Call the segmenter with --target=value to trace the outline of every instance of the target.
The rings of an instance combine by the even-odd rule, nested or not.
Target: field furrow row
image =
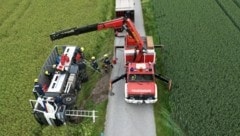
[[[240,10],[237,4],[236,5],[237,1],[233,0],[234,1],[224,0],[215,0],[216,2],[225,14],[237,29],[240,31]]]

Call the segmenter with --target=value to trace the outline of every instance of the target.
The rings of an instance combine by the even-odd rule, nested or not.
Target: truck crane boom
[[[129,103],[155,103],[158,99],[158,92],[156,82],[155,83],[156,78],[161,80],[168,84],[169,91],[171,87],[171,80],[159,74],[155,74],[155,68],[156,56],[155,47],[153,43],[153,40],[151,36],[147,36],[141,37],[134,25],[131,19],[124,17],[119,18],[104,22],[89,25],[82,27],[76,27],[52,33],[50,37],[52,41],[66,37],[77,35],[94,31],[98,31],[108,29],[123,30],[127,33],[120,37],[115,38],[119,38],[121,45],[115,45],[115,55],[116,53],[116,48],[120,47],[124,47],[123,51],[124,55],[124,60],[126,71],[127,72],[117,78],[110,81],[110,85],[109,89],[111,90],[113,84],[121,79],[125,79],[124,89],[125,93],[125,101]]]
[[[132,39],[134,40],[136,44],[135,49],[139,51],[136,56],[135,62],[139,62],[142,57],[143,53],[143,49],[144,42],[141,37],[136,28],[131,20],[132,19],[122,17],[120,18],[119,18],[104,22],[93,24],[82,27],[75,27],[57,32],[55,32],[50,35],[50,39],[53,41],[58,39],[62,39],[62,38],[71,36],[76,35],[77,35],[94,31],[98,31],[111,28],[113,29],[117,29],[122,28],[122,29],[127,31],[128,35],[127,34],[127,38]],[[127,44],[126,46],[128,46]]]

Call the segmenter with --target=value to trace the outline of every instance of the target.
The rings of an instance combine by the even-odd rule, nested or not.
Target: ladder
[[[92,111],[86,110],[66,110],[65,113],[66,116],[79,117],[88,117],[93,118],[93,122],[95,122],[96,117],[99,117],[95,115],[97,111],[93,110]]]

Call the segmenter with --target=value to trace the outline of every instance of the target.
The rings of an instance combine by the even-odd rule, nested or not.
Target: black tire
[[[84,63],[80,62],[81,63],[78,63],[79,70],[85,70],[86,69],[86,65]]]
[[[80,70],[79,77],[81,82],[83,83],[88,81],[88,76],[86,72],[86,70]]]
[[[73,94],[65,94],[67,95],[63,95],[62,98],[62,103],[67,106],[73,106],[76,102],[77,97]]]
[[[86,72],[87,71],[85,71],[82,76],[82,80],[81,80],[83,83],[88,81],[88,76]]]
[[[75,91],[76,89],[78,93],[81,89],[81,81],[80,80],[78,81],[77,82],[75,86]]]

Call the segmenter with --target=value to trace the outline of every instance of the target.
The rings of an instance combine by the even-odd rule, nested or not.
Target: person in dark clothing
[[[73,63],[77,63],[76,64],[80,63],[83,58],[83,52],[84,48],[82,47],[80,48],[76,48],[75,53],[74,51]]]
[[[92,56],[91,61],[91,65],[93,68],[94,69],[98,71],[99,72],[101,72],[98,66],[98,64],[94,56]]]
[[[109,57],[108,56],[108,54],[105,54],[103,59],[103,63],[106,65],[111,66],[113,68],[112,62],[111,64]]]
[[[47,70],[46,70],[44,74],[46,75],[44,76],[47,76],[50,82],[52,80],[53,76],[53,74]]]
[[[56,65],[58,65],[60,63],[61,57],[62,56],[57,56],[56,59]]]
[[[113,66],[108,56],[108,54],[105,54],[103,58],[103,68],[106,73],[110,72],[110,69],[114,67]]]
[[[80,50],[80,54],[82,59],[85,59],[84,52],[84,47],[81,47]]]
[[[36,91],[38,98],[40,96],[44,96],[45,94],[42,88],[42,86],[38,81],[38,79],[35,79],[34,82],[34,90]]]

